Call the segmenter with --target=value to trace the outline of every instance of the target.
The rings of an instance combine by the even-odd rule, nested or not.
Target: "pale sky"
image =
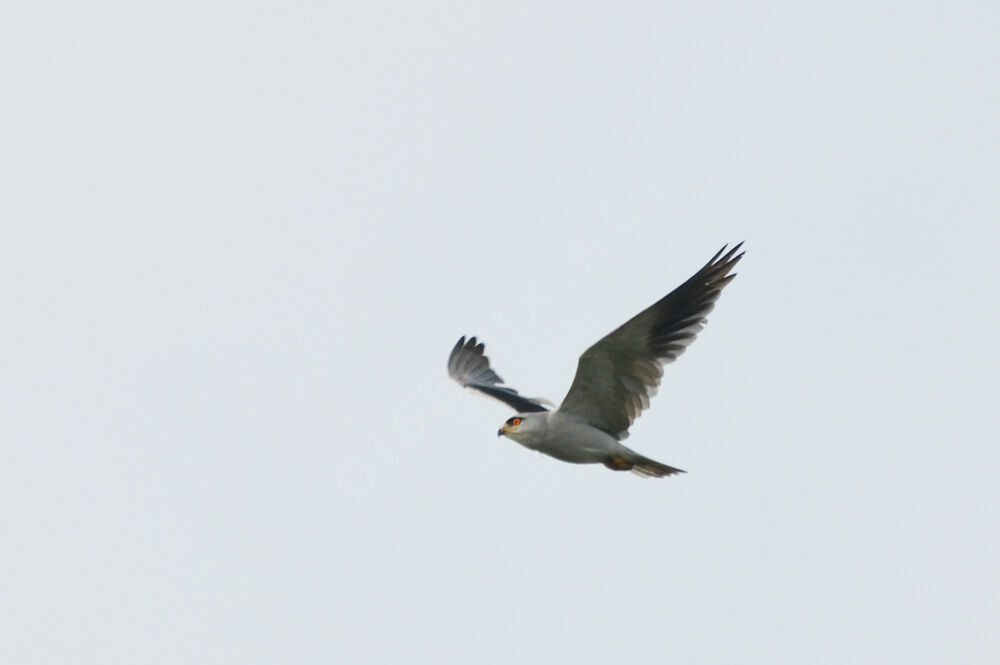
[[[0,304],[0,662],[15,664],[521,663],[739,665],[987,663],[1000,658],[1000,504],[996,342],[1000,329],[993,258],[1000,236],[1000,8],[993,2],[700,3],[174,2],[164,5],[12,2],[0,12]],[[554,461],[494,435],[511,410],[460,389],[445,375],[446,356],[460,334],[480,336],[499,374],[522,393],[561,400],[582,350],[691,275],[723,245],[744,240],[747,253],[699,339],[666,373],[658,396],[633,428],[629,446],[689,473],[660,481]]]

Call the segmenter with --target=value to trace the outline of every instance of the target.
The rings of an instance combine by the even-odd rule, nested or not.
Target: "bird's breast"
[[[619,451],[620,444],[612,437],[604,432],[556,412],[550,415],[546,435],[534,449],[564,461],[580,463],[600,462]]]

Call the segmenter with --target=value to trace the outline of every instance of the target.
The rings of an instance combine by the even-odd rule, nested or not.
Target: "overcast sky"
[[[980,664],[1000,657],[1000,528],[996,246],[1000,239],[1000,11],[996,2],[342,3],[304,2],[6,3],[0,14],[0,225],[0,661],[13,664],[378,663]],[[479,335],[500,375],[524,394],[561,400],[583,349],[689,277],[725,243],[744,241],[747,254],[697,342],[666,373],[658,398],[632,429],[631,447],[689,474],[658,480],[554,461],[494,435],[508,408],[462,390],[445,375],[446,356],[459,335]]]

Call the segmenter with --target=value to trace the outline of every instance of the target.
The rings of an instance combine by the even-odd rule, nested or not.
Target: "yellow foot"
[[[609,468],[615,470],[626,471],[633,468],[633,464],[620,456],[614,456],[604,461],[604,465]]]

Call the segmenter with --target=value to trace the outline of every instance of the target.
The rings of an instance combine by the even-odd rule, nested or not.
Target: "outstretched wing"
[[[448,375],[464,387],[474,389],[501,401],[515,409],[518,413],[539,412],[548,410],[545,406],[532,399],[521,396],[515,389],[501,386],[504,382],[490,367],[489,360],[484,354],[485,345],[477,342],[476,337],[471,337],[468,341],[462,336],[451,352],[448,362]]]
[[[705,317],[712,309],[722,290],[735,276],[731,271],[744,254],[737,254],[742,242],[727,252],[725,246],[700,270],[676,289],[589,348],[579,359],[576,375],[559,411],[573,416],[621,440],[627,437],[630,425],[648,405],[661,380],[663,364],[674,361],[691,344],[706,322]]]

